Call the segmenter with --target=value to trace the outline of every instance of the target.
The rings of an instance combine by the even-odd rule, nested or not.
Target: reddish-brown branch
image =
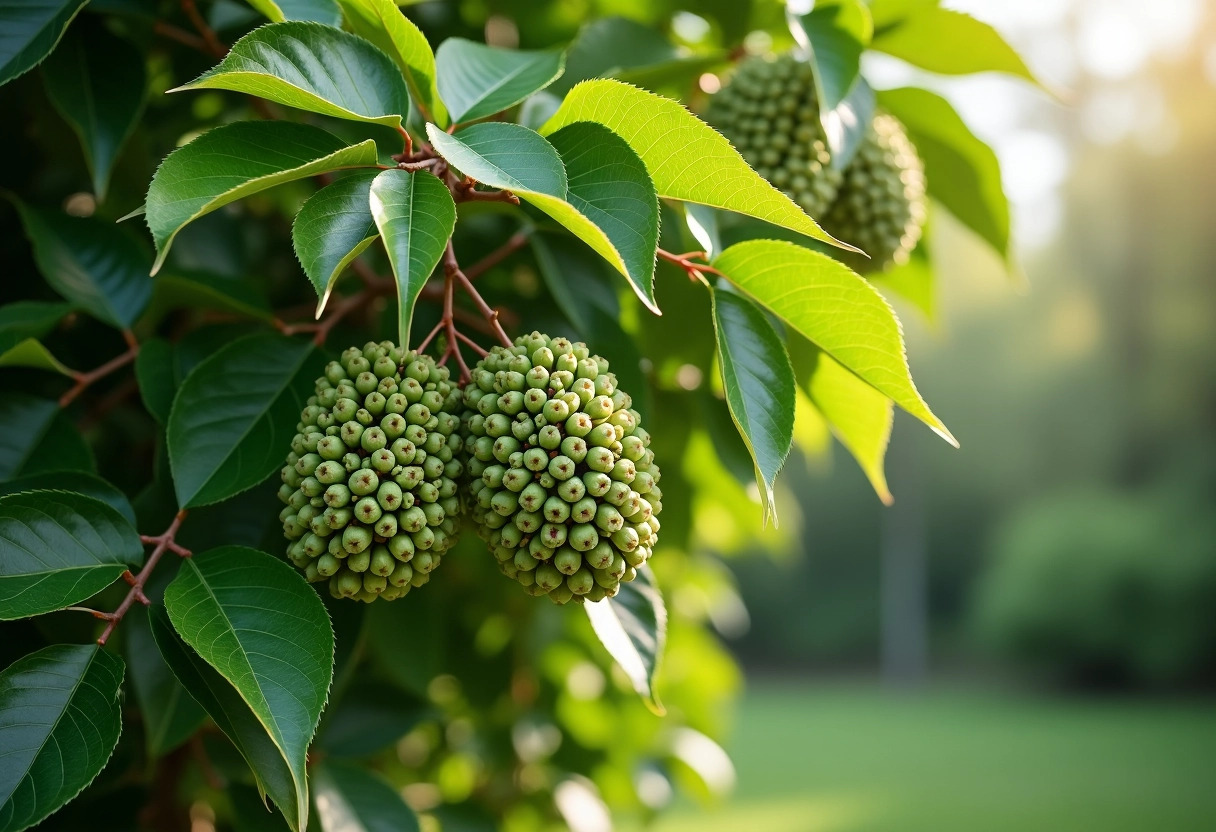
[[[215,32],[207,23],[197,8],[195,0],[181,0],[181,7],[204,42],[207,48],[216,58],[223,58],[227,52],[227,48],[219,39]]]
[[[703,251],[688,252],[681,254],[675,254],[659,248],[657,252],[658,257],[674,264],[683,269],[691,280],[698,280],[702,282],[706,282],[705,274],[711,274],[722,276],[722,272],[707,264],[695,263],[692,259],[708,259],[707,253]]]
[[[420,343],[416,349],[417,352],[424,352],[433,340],[444,328],[447,320],[441,319]]]
[[[463,271],[470,281],[475,279],[500,263],[516,251],[526,245],[531,235],[531,229],[524,229],[514,234],[503,244],[499,248],[487,255],[481,260]]]
[[[515,205],[520,205],[519,198],[507,190],[480,191],[470,187],[465,189],[462,195],[462,201],[506,202]]]
[[[462,332],[454,331],[455,336],[462,341],[477,353],[479,356],[484,357],[488,355],[488,351]]]
[[[205,52],[210,51],[206,42],[203,38],[178,27],[161,20],[156,20],[153,25],[153,31],[157,34],[176,41],[196,51]]]
[[[154,536],[141,536],[141,542],[155,546],[138,574],[134,575],[128,570],[122,576],[131,588],[119,606],[111,613],[100,613],[90,610],[95,615],[106,620],[108,624],[96,642],[103,646],[136,600],[147,606],[150,602],[144,591],[147,581],[166,551],[172,551],[182,557],[190,557],[192,553],[176,542],[175,537],[188,512],[183,508],[175,516],[168,528],[162,534]]]
[[[72,376],[76,383],[59,398],[59,406],[64,409],[92,384],[134,361],[139,351],[139,345],[134,336],[129,330],[124,330],[123,334],[128,347],[126,351],[96,368],[86,372],[74,372]]]
[[[513,342],[503,329],[499,320],[499,314],[497,310],[491,308],[474,286],[469,278],[461,270],[455,256],[451,240],[449,240],[444,255],[443,261],[446,275],[459,282],[464,290],[469,296],[478,310],[489,324],[494,334],[504,346],[511,347]]]

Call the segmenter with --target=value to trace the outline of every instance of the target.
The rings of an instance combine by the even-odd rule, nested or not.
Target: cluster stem
[[[141,535],[141,543],[155,546],[138,574],[132,574],[129,570],[123,573],[123,578],[130,586],[128,593],[116,609],[108,613],[88,609],[95,617],[108,621],[107,626],[97,640],[98,645],[104,645],[133,604],[137,601],[145,606],[151,604],[144,591],[147,581],[166,551],[171,551],[182,557],[190,557],[192,553],[176,542],[176,535],[187,514],[187,510],[182,509],[175,516],[168,528],[162,534],[153,536]]]

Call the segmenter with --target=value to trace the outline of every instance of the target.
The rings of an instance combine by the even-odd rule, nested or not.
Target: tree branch
[[[137,601],[147,606],[150,602],[144,591],[147,581],[166,551],[172,551],[182,557],[191,557],[191,552],[175,542],[175,537],[188,511],[183,509],[178,512],[165,532],[156,536],[141,536],[141,542],[154,546],[143,567],[137,575],[133,575],[128,569],[122,577],[131,587],[123,601],[112,613],[101,613],[90,610],[94,615],[107,621],[107,626],[96,642],[100,645],[104,645],[130,608]]]
[[[128,347],[125,352],[94,369],[86,372],[74,372],[72,376],[76,383],[59,398],[59,406],[64,409],[92,384],[134,361],[139,351],[139,345],[134,336],[129,330],[124,330],[123,335]]]
[[[690,280],[699,281],[709,286],[704,274],[712,274],[720,276],[724,276],[722,272],[709,265],[692,262],[693,259],[708,259],[707,253],[703,251],[697,251],[680,254],[674,254],[659,248],[656,252],[658,257],[676,265],[685,271]]]

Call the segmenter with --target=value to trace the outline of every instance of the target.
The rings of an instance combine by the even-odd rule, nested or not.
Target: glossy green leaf
[[[753,240],[731,246],[712,262],[734,284],[856,375],[929,426],[951,444],[958,445],[944,424],[932,413],[916,389],[908,367],[900,325],[886,301],[865,280],[832,258],[785,241]]]
[[[810,13],[798,18],[812,51],[820,108],[826,111],[835,108],[845,97],[858,77],[861,54],[869,44],[873,31],[873,23],[868,7],[859,0],[832,0],[826,3],[817,3]]]
[[[114,224],[95,218],[73,217],[58,211],[43,210],[14,200],[28,236],[33,246],[35,262],[49,286],[77,307],[105,322],[121,328],[130,328],[147,304],[152,292],[152,282],[148,275],[149,260],[142,246],[126,232]]]
[[[642,565],[633,581],[621,583],[619,592],[615,597],[583,604],[598,639],[630,679],[651,710],[661,715],[665,712],[654,689],[654,678],[666,643],[667,612],[650,565]]]
[[[560,156],[565,167],[568,185],[566,200],[605,234],[625,264],[625,275],[635,291],[648,307],[657,309],[653,286],[655,260],[659,231],[659,204],[656,190],[643,162],[621,137],[599,124],[584,122],[569,125],[549,136],[549,140]]]
[[[282,465],[303,404],[311,392],[321,359],[310,341],[261,332],[231,342],[193,369],[176,394],[167,426],[168,451],[179,507],[188,508],[216,503],[259,484]]]
[[[48,471],[20,477],[0,484],[0,497],[27,491],[66,490],[95,499],[112,507],[134,527],[137,525],[135,513],[127,497],[116,486],[89,472],[66,470]]]
[[[146,749],[150,758],[155,759],[178,747],[197,731],[206,718],[206,712],[186,690],[163,659],[153,639],[148,609],[136,604],[124,617],[125,654],[134,690],[143,717]]]
[[[408,92],[400,71],[386,55],[366,40],[331,26],[295,21],[264,25],[238,40],[219,64],[193,81],[169,92],[198,89],[223,89],[252,94],[284,105],[329,116],[399,128],[409,112]]]
[[[0,85],[5,84],[33,68],[51,53],[71,22],[88,0],[0,0]]]
[[[187,223],[236,200],[282,183],[345,167],[368,167],[377,165],[377,149],[373,139],[349,147],[339,138],[317,127],[284,121],[235,122],[215,128],[174,151],[162,162],[150,184],[145,204],[145,219],[156,243],[157,253],[153,274],[162,266],[175,236]]]
[[[307,199],[295,218],[292,229],[293,246],[303,269],[315,288],[319,299],[315,313],[320,316],[326,305],[335,282],[341,274],[379,235],[371,210],[369,199],[371,184],[378,174],[370,171],[352,174],[326,186]]]
[[[424,119],[437,122],[442,126],[447,125],[447,113],[436,87],[436,60],[427,39],[414,23],[406,18],[394,0],[339,0],[348,22],[355,33],[378,47],[396,63],[405,78],[413,101]]]
[[[398,344],[408,345],[414,308],[418,295],[441,259],[455,226],[456,208],[447,186],[429,172],[412,172],[393,170],[378,175],[371,184],[369,196],[371,211],[385,247],[398,289]]]
[[[312,21],[336,27],[341,24],[341,14],[336,0],[249,0],[250,5],[274,22],[291,21]]]
[[[100,201],[105,199],[112,166],[123,145],[133,131],[143,107],[147,81],[143,54],[127,41],[112,34],[103,26],[98,25],[80,33],[78,23],[44,64],[42,71],[49,97],[59,113],[78,135],[92,179],[94,191]]]
[[[271,736],[236,688],[186,643],[176,631],[164,606],[153,606],[149,610],[152,635],[164,661],[189,694],[206,712],[236,747],[250,768],[260,793],[271,798],[287,818],[292,829],[301,832],[306,828],[307,798],[299,793],[290,766]]]
[[[174,366],[174,346],[160,337],[152,337],[142,343],[135,362],[135,374],[139,386],[141,398],[148,412],[162,425],[167,423],[177,387]]]
[[[109,585],[131,566],[137,566],[143,562],[143,548],[138,534],[125,517],[112,507],[94,498],[71,492],[46,490],[11,494],[0,499],[0,620],[13,620],[57,610],[84,600]],[[68,476],[63,484],[71,484]]]
[[[453,121],[464,122],[485,118],[515,105],[530,95],[546,87],[561,75],[564,65],[564,54],[560,51],[518,51],[495,48],[460,38],[449,38],[442,43],[436,53],[438,91]]]
[[[334,641],[329,619],[319,597],[292,566],[257,550],[228,545],[185,559],[178,574],[165,591],[165,608],[181,639],[236,689],[280,752],[290,771],[296,798],[294,806],[279,806],[296,828],[307,826],[308,802],[306,763],[308,748],[327,697],[333,670]]]
[[[541,128],[540,133],[547,136],[570,124],[583,121],[599,122],[625,139],[644,162],[660,196],[708,205],[749,215],[847,249],[853,248],[833,239],[794,203],[753,171],[727,140],[678,103],[615,80],[596,80],[579,83],[568,94],[556,114]]]
[[[628,279],[641,300],[656,312],[652,289],[653,249],[649,266],[644,268],[643,242],[619,229],[620,218],[646,211],[645,183],[638,179],[639,170],[629,164],[614,141],[603,151],[623,166],[598,171],[596,155],[575,160],[583,166],[579,172],[579,195],[571,195],[565,166],[555,147],[534,131],[516,124],[494,122],[474,125],[451,136],[428,124],[428,136],[436,150],[456,168],[479,182],[497,188],[506,188],[542,210],[584,241]],[[630,257],[635,269],[646,269],[633,277],[630,266],[609,235],[570,201],[574,198],[609,224],[622,242],[633,247]],[[582,131],[573,132],[566,137],[571,150],[581,154]],[[624,194],[628,199],[617,206],[608,196],[613,193]],[[594,204],[587,196],[595,196]]]
[[[675,60],[680,55],[675,46],[658,30],[625,17],[604,17],[585,23],[567,50],[564,72],[547,90],[560,98],[579,82],[599,77],[612,77],[624,70],[661,65]]]
[[[733,291],[716,289],[712,291],[714,327],[717,339],[717,352],[727,404],[732,418],[754,462],[766,522],[771,518],[776,525],[777,520],[773,490],[776,479],[793,444],[796,387],[792,368],[783,343],[764,313],[750,301]]]
[[[942,8],[935,3],[917,3],[905,16],[876,30],[870,46],[876,50],[892,55],[924,69],[942,74],[955,75],[992,71],[1008,73],[1036,84],[1040,84],[1018,54],[991,25],[980,21],[963,12]]]
[[[93,470],[94,466],[90,449],[72,423],[53,401],[14,391],[0,397],[0,482],[17,477],[57,470]]]
[[[800,385],[829,426],[833,434],[857,461],[880,499],[889,505],[892,501],[884,470],[884,460],[893,422],[893,403],[890,399],[845,368],[826,353],[799,335],[791,334],[789,342],[791,356]]]
[[[832,157],[830,166],[843,171],[852,160],[868,131],[873,119],[875,108],[875,94],[864,78],[858,78],[844,99],[832,109],[821,114],[821,121]]]
[[[0,673],[0,747],[4,761],[0,768],[0,832],[18,832],[35,825],[78,795],[105,767],[118,741],[122,726],[120,689],[124,673],[122,658],[95,645],[55,644],[24,657]]]
[[[72,371],[57,360],[43,344],[34,338],[28,338],[1,353],[0,354],[0,367],[20,367],[45,370],[67,376],[72,376]]]
[[[21,342],[29,338],[41,338],[53,329],[58,322],[73,310],[69,304],[34,301],[20,301],[0,307],[0,353],[6,352]]]
[[[417,817],[395,788],[378,775],[360,767],[335,761],[326,761],[317,767],[314,775],[313,796],[322,832],[417,832],[421,828]]]
[[[938,95],[919,88],[902,88],[880,92],[878,104],[903,123],[924,164],[928,194],[1005,257],[1009,257],[1009,208],[1002,186],[999,164],[995,153],[972,133],[947,101]]]

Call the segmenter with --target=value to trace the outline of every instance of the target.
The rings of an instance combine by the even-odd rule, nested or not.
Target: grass
[[[738,770],[738,787],[729,802],[713,811],[679,808],[655,827],[655,832],[949,832],[956,829],[971,832],[1126,832],[1216,830],[1216,709],[1210,704],[1114,700],[1033,698],[989,693],[935,692],[897,694],[866,687],[768,683],[754,685],[744,702],[730,749]]]

